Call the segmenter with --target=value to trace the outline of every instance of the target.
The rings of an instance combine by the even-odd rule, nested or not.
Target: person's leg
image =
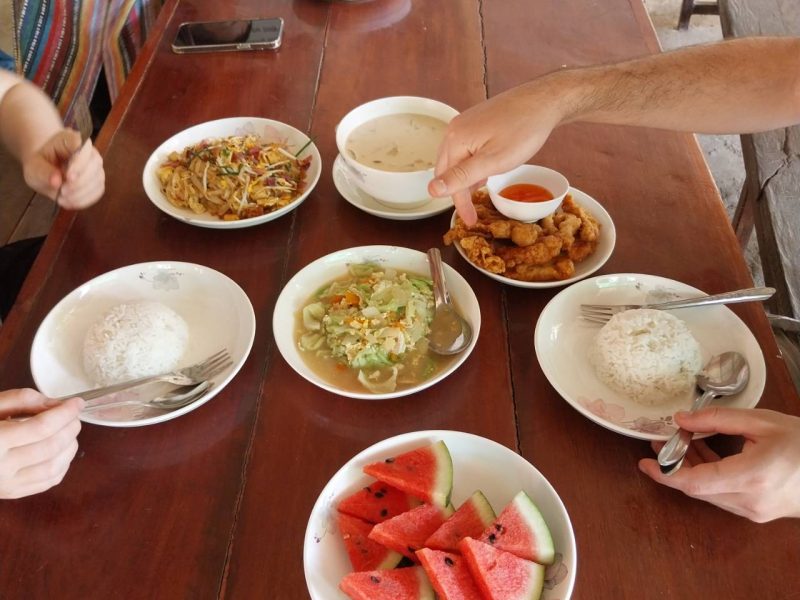
[[[5,319],[14,303],[25,279],[46,237],[39,237],[22,240],[0,247],[0,319]]]

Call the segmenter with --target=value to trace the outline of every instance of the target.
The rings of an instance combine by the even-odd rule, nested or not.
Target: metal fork
[[[227,350],[223,349],[200,362],[190,366],[168,373],[136,379],[104,387],[71,394],[57,398],[59,400],[65,400],[75,397],[81,397],[86,401],[154,382],[166,382],[178,385],[195,385],[218,374],[233,364],[231,357]]]
[[[757,287],[712,295],[650,304],[600,305],[596,304],[580,304],[581,317],[586,320],[597,323],[606,323],[613,315],[627,310],[643,308],[647,309],[668,310],[718,304],[728,304],[755,301],[763,301],[768,299],[777,291],[770,287]]]

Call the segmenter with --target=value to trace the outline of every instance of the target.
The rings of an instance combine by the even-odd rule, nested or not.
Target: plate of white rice
[[[40,326],[33,340],[30,361],[32,374],[37,388],[46,395],[56,397],[192,365],[223,349],[229,350],[233,365],[212,378],[212,387],[196,401],[182,408],[169,412],[129,405],[84,411],[80,418],[85,422],[118,427],[150,425],[178,417],[200,407],[221,391],[240,369],[249,354],[255,335],[255,318],[252,306],[244,291],[230,278],[212,269],[196,264],[170,261],[135,264],[106,273],[84,284],[69,294],[51,310]],[[101,403],[119,400],[146,400],[174,388],[168,384],[151,384],[99,400]]]
[[[580,319],[580,304],[640,304],[706,295],[701,290],[667,278],[642,274],[617,274],[590,278],[566,288],[552,299],[541,313],[535,329],[535,348],[538,361],[549,382],[568,403],[585,416],[604,427],[630,437],[649,440],[667,440],[674,432],[673,413],[690,407],[696,392],[693,382],[695,374],[712,356],[728,351],[737,351],[745,357],[750,367],[750,381],[741,393],[723,400],[727,407],[753,408],[758,402],[765,386],[766,370],[761,348],[747,326],[729,308],[720,305],[667,311],[629,311],[616,316],[613,322],[605,326]]]

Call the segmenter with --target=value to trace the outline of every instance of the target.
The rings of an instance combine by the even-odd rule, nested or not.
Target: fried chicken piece
[[[471,236],[461,239],[459,243],[464,250],[469,260],[478,266],[492,273],[504,273],[506,269],[505,261],[496,255],[492,246],[487,240],[479,236]]]
[[[554,222],[554,213],[543,218],[538,222],[543,231],[547,235],[556,235],[558,232],[558,228]]]
[[[577,262],[582,261],[592,254],[593,254],[597,246],[597,242],[588,242],[581,240],[577,240],[568,250],[567,255],[572,261]]]
[[[563,249],[569,250],[575,241],[575,236],[582,225],[580,218],[573,214],[559,211],[553,217],[553,224],[558,227],[556,235],[562,239],[563,243]]]
[[[575,202],[571,195],[568,194],[562,203],[561,209],[565,212],[572,214],[579,218],[581,222],[581,226],[578,236],[582,241],[591,242],[597,241],[600,231],[599,222],[582,207]]]
[[[505,261],[506,268],[510,269],[522,264],[529,265],[543,265],[547,263],[557,256],[561,251],[563,242],[558,236],[545,236],[534,244],[526,247],[504,247],[496,249],[496,254]]]
[[[494,239],[510,239],[517,245],[523,247],[532,245],[536,242],[542,230],[536,223],[526,223],[507,219],[490,222],[488,226],[489,231]]]
[[[560,280],[568,279],[574,275],[575,269],[573,261],[565,257],[559,257],[552,262],[542,265],[529,265],[525,264],[517,265],[512,271],[507,271],[505,275],[518,280],[532,282]]]

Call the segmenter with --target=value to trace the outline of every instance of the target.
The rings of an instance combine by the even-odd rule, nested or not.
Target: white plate
[[[449,265],[444,264],[445,278],[451,298],[473,330],[473,338],[469,346],[462,352],[445,368],[433,377],[413,387],[382,394],[344,390],[326,381],[309,368],[303,359],[295,338],[295,327],[297,315],[308,302],[314,292],[335,279],[347,276],[347,265],[371,262],[420,274],[429,274],[429,268],[426,255],[416,250],[391,246],[365,246],[338,251],[318,259],[303,268],[287,283],[277,300],[273,317],[273,331],[278,348],[283,357],[297,373],[312,383],[332,393],[354,398],[373,400],[394,398],[412,394],[429,387],[451,374],[466,360],[476,344],[480,331],[481,319],[479,306],[476,296],[464,278]]]
[[[189,325],[189,346],[180,366],[191,365],[224,348],[230,352],[234,365],[213,378],[214,386],[204,395],[192,404],[170,412],[129,406],[96,410],[81,414],[82,421],[102,425],[124,427],[148,425],[172,419],[196,409],[219,393],[237,373],[250,353],[255,333],[255,317],[251,303],[242,289],[228,277],[212,269],[196,264],[169,261],[135,264],[106,273],[84,284],[69,294],[54,307],[40,325],[32,344],[30,360],[32,374],[38,389],[47,396],[61,396],[96,387],[84,372],[82,362],[83,341],[88,328],[114,305],[139,301],[159,302],[175,310]],[[161,392],[158,386],[147,386],[124,397],[147,399]]]
[[[222,119],[203,123],[179,132],[164,142],[152,153],[145,166],[143,173],[143,184],[146,194],[154,205],[167,214],[177,219],[196,226],[221,229],[235,229],[255,226],[278,218],[297,208],[313,190],[317,183],[321,173],[321,158],[317,148],[313,142],[304,149],[302,157],[311,155],[312,159],[306,174],[306,187],[302,194],[289,204],[273,212],[261,216],[235,221],[225,221],[213,215],[195,213],[191,210],[177,207],[170,203],[162,191],[157,175],[157,169],[167,158],[171,152],[180,152],[185,148],[206,139],[250,134],[258,136],[263,142],[285,142],[290,152],[297,152],[309,142],[309,136],[291,126],[278,121],[255,117],[238,117]]]
[[[450,198],[430,198],[428,203],[418,207],[404,210],[393,208],[383,204],[359,188],[347,173],[343,158],[338,154],[334,162],[332,172],[335,187],[348,203],[369,214],[383,218],[395,220],[414,220],[426,218],[442,213],[454,207]]]
[[[588,347],[602,325],[587,322],[580,318],[580,304],[637,304],[700,296],[703,292],[680,282],[657,276],[638,274],[617,274],[595,277],[581,282],[562,291],[551,300],[541,313],[535,329],[535,348],[537,358],[546,377],[559,394],[578,411],[593,421],[613,431],[635,438],[651,440],[666,440],[675,432],[671,416],[678,410],[690,408],[693,393],[662,406],[644,406],[609,388],[597,378],[588,358]],[[750,381],[740,394],[724,399],[724,406],[752,408],[758,403],[765,384],[766,370],[763,355],[757,341],[746,325],[726,306],[709,306],[670,311],[685,322],[700,345],[704,363],[713,356],[726,351],[737,351],[746,357],[750,368]]]
[[[321,492],[312,510],[304,538],[304,568],[306,581],[312,600],[347,599],[338,588],[339,580],[353,570],[336,527],[336,507],[340,500],[373,481],[361,471],[363,466],[390,456],[441,440],[448,446],[453,462],[453,482],[452,503],[457,508],[477,490],[481,490],[498,514],[520,490],[524,490],[539,508],[551,532],[556,552],[556,562],[548,568],[542,600],[569,600],[574,586],[577,563],[576,545],[572,525],[565,507],[553,487],[536,468],[515,452],[489,439],[463,432],[433,430],[408,433],[384,440],[366,449],[347,462],[332,478]]]
[[[465,252],[456,241],[453,245],[468,264],[490,277],[496,280],[513,286],[525,288],[548,288],[564,286],[580,280],[590,275],[602,267],[607,261],[611,255],[615,246],[616,238],[615,226],[609,214],[595,199],[575,188],[570,188],[569,192],[577,203],[588,211],[597,220],[601,227],[600,238],[596,251],[586,259],[575,264],[575,276],[562,280],[538,282],[525,282],[494,273],[477,266],[468,259]],[[455,225],[456,214],[454,211],[451,221],[451,228]]]

